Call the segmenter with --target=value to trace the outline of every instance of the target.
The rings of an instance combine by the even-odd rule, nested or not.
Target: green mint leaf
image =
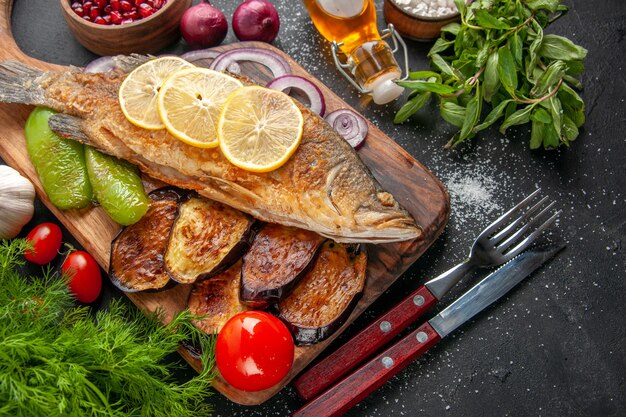
[[[448,33],[449,33],[456,36],[458,33],[461,27],[462,26],[458,23],[454,22],[446,25],[441,28],[441,32]]]
[[[560,141],[560,136],[555,130],[553,124],[543,124],[542,134],[543,138],[543,144],[545,149],[555,149],[559,147]]]
[[[453,70],[450,66],[441,56],[437,54],[433,54],[431,57],[432,64],[433,66],[444,74],[448,76],[448,77],[457,78]]]
[[[566,116],[571,120],[573,121],[575,125],[579,128],[585,123],[585,115],[583,110],[575,110],[567,106],[563,106],[564,116]]]
[[[503,123],[500,128],[500,133],[504,134],[507,128],[516,125],[524,124],[530,122],[530,115],[532,110],[534,106],[532,105],[528,105],[521,109],[516,111],[505,119]]]
[[[547,58],[566,61],[577,60],[583,60],[587,54],[587,50],[584,48],[575,44],[567,38],[552,34],[544,36],[539,50],[537,51],[540,56]]]
[[[466,113],[466,108],[459,105],[451,101],[443,101],[440,106],[440,113],[443,119],[449,123],[459,128],[461,128],[464,122]]]
[[[498,91],[500,84],[498,73],[498,51],[493,51],[489,56],[485,67],[484,76],[483,80],[484,80],[483,86],[484,88],[484,97],[487,102],[491,102],[493,95]]]
[[[442,38],[439,38],[430,50],[428,54],[428,56],[432,56],[432,54],[439,53],[444,51],[454,44],[454,41],[452,40],[449,41]]]
[[[441,82],[441,76],[440,74],[433,71],[417,71],[413,72],[409,72],[409,79],[415,80],[418,79],[427,79],[432,77],[436,77],[437,81]]]
[[[550,88],[553,87],[561,80],[565,73],[566,66],[565,62],[561,61],[554,61],[549,65],[543,73],[537,80],[535,85],[530,91],[530,95],[533,97],[538,97],[542,96],[547,93]]]
[[[494,124],[503,114],[507,106],[512,100],[505,100],[496,105],[481,124],[475,126],[474,131],[475,133],[483,130]]]
[[[456,7],[461,15],[464,15],[466,12],[467,8],[464,0],[454,0]]]
[[[539,61],[539,56],[538,52],[542,44],[543,40],[543,29],[534,19],[531,24],[533,29],[536,33],[535,38],[531,44],[529,48],[529,52],[530,60],[527,61],[526,70],[527,76],[532,75],[533,71],[537,65]]]
[[[454,87],[435,82],[431,82],[419,80],[412,80],[410,81],[399,81],[396,83],[400,86],[417,91],[422,92],[432,92],[441,95],[448,95],[456,93],[459,89]]]
[[[515,97],[515,92],[517,88],[518,81],[517,76],[517,69],[515,65],[514,59],[507,44],[499,49],[498,54],[498,73],[501,83],[512,97]]]
[[[551,14],[556,12],[558,7],[560,3],[560,0],[524,0],[525,4],[532,10],[535,11],[544,10]]]
[[[560,100],[556,96],[552,96],[547,101],[552,118],[553,126],[558,136],[562,135],[561,134],[561,130],[562,124],[563,112]]]
[[[543,142],[543,133],[544,125],[545,124],[533,119],[532,123],[531,128],[530,149],[536,149],[540,148]]]
[[[477,82],[475,94],[469,101],[466,108],[466,116],[462,125],[459,138],[462,141],[468,138],[473,134],[473,130],[479,119],[481,111],[483,99],[482,95],[482,91],[479,84]]]
[[[577,79],[567,74],[563,76],[564,81],[565,81],[573,87],[577,89],[578,90],[582,90],[583,87],[581,82]]]
[[[568,141],[574,141],[577,137],[579,133],[578,126],[568,117],[564,114],[563,119],[562,132],[562,136]]]
[[[537,121],[545,124],[550,123],[552,123],[552,118],[548,112],[542,108],[540,107],[536,107],[532,113],[530,117],[530,120]]]
[[[510,29],[511,27],[506,23],[498,19],[492,15],[485,9],[475,9],[474,13],[476,21],[479,25],[485,28],[498,29]]]
[[[516,64],[518,68],[522,68],[523,58],[523,48],[522,41],[518,33],[516,31],[509,41],[509,47],[514,58]]]
[[[474,65],[477,68],[482,68],[485,64],[489,56],[490,44],[486,42],[478,52],[476,56],[476,61]]]
[[[567,66],[566,74],[573,76],[575,75],[579,75],[583,73],[585,69],[584,64],[580,61],[575,60],[573,61],[568,61],[566,62]]]
[[[406,121],[409,117],[415,113],[425,105],[430,99],[431,93],[424,93],[416,96],[403,105],[399,110],[394,119],[394,123],[398,124]]]

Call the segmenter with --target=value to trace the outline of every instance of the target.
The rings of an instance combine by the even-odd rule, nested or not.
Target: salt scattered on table
[[[453,0],[393,0],[391,1],[406,12],[417,16],[430,17],[442,17],[454,14],[458,12],[458,10]]]

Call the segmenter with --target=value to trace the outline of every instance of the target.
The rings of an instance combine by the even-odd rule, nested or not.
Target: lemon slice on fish
[[[225,157],[233,164],[243,169],[256,172],[267,172],[282,166],[296,150],[301,140],[303,129],[303,117],[301,112],[290,97],[281,92],[257,86],[248,86],[240,89],[231,94],[226,102],[220,115],[218,127],[218,135],[220,148]]]
[[[133,70],[122,83],[119,92],[119,100],[122,111],[127,119],[132,123],[142,128],[153,130],[163,129],[165,127],[160,118],[157,107],[157,95],[165,80],[173,73],[184,68],[195,67],[190,63],[178,57],[164,57],[151,60]]]
[[[223,73],[204,68],[195,67],[188,69],[180,70],[169,77],[163,85],[159,93],[157,104],[160,116],[167,130],[178,139],[190,145],[203,148],[212,148],[218,146],[217,133],[217,124],[220,112],[225,102],[231,93],[243,86],[241,82],[234,78]]]

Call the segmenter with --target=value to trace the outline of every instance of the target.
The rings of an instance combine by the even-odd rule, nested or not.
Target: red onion
[[[250,61],[261,64],[269,68],[275,78],[292,73],[291,69],[287,61],[280,55],[272,51],[259,48],[240,48],[221,53],[211,64],[210,68],[218,71],[222,71],[227,69],[232,72],[231,67],[232,63],[239,61]]]
[[[227,20],[222,12],[210,4],[207,0],[202,0],[204,1],[186,10],[181,19],[180,25],[182,36],[190,47],[195,48],[205,48],[218,45],[224,40],[228,30]]]
[[[264,0],[248,0],[239,5],[233,14],[232,25],[235,34],[240,41],[260,41],[270,43],[275,39],[279,31],[280,23],[279,16],[273,4]]]
[[[277,90],[287,92],[285,91],[292,88],[301,92],[306,96],[309,102],[309,109],[323,117],[325,110],[325,101],[321,90],[313,83],[307,79],[300,76],[292,75],[286,75],[274,79],[267,84],[266,87]]]
[[[118,68],[114,59],[112,56],[103,56],[92,61],[87,65],[85,67],[83,71],[86,73],[99,73],[106,72],[114,70]]]
[[[366,120],[360,115],[349,109],[341,109],[330,113],[324,118],[353,148],[358,149],[364,141],[368,133],[368,126]]]

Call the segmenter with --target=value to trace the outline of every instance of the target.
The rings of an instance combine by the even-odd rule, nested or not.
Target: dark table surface
[[[349,412],[348,416],[622,416],[626,415],[626,238],[626,67],[626,0],[569,0],[570,12],[550,27],[549,32],[566,36],[589,50],[583,79],[587,121],[572,148],[549,152],[528,150],[529,128],[510,128],[505,136],[494,128],[483,133],[466,146],[452,152],[442,148],[455,130],[440,118],[435,104],[426,108],[404,125],[393,125],[392,119],[401,101],[385,106],[364,106],[355,91],[339,75],[331,63],[329,47],[316,32],[301,2],[275,1],[282,20],[280,35],[274,43],[356,108],[428,168],[449,188],[452,204],[451,218],[444,232],[431,248],[327,350],[333,349],[428,278],[440,274],[464,258],[475,235],[497,215],[539,186],[564,210],[552,234],[569,244],[564,252],[503,299],[422,357]],[[17,43],[27,54],[51,63],[84,65],[95,57],[75,41],[64,23],[56,0],[15,0],[12,29]],[[288,386],[264,405],[242,408],[219,394],[209,397],[217,416],[286,416],[304,404]],[[412,70],[426,69],[429,43],[408,42]],[[35,217],[29,226],[54,217],[38,202]],[[214,0],[214,4],[231,17],[237,1]],[[121,295],[108,285],[99,305]],[[187,49],[182,41],[163,52],[181,53]],[[461,294],[463,286],[454,289],[444,302]],[[382,1],[376,1],[382,27]],[[230,31],[224,43],[237,41]],[[194,371],[186,368],[180,377],[186,378]]]

